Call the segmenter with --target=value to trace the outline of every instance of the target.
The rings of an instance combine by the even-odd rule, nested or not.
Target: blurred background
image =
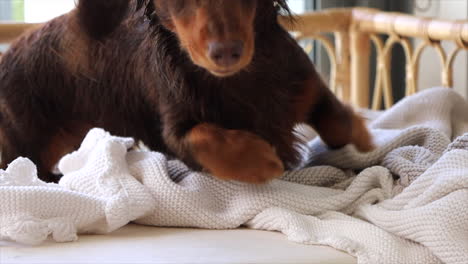
[[[301,13],[310,10],[318,10],[333,7],[340,7],[363,6],[378,8],[382,10],[391,11],[396,11],[458,19],[462,19],[467,18],[468,10],[468,0],[289,0],[288,2],[292,10],[296,13]],[[74,7],[76,0],[0,0],[0,21],[18,21],[32,23],[43,22],[69,11]]]
[[[69,11],[75,6],[75,0],[0,0],[0,20],[7,21],[12,21],[32,23],[43,22]]]

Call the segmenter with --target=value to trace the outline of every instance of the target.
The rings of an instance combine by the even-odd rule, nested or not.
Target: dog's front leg
[[[179,156],[189,164],[194,162],[210,173],[219,178],[227,180],[234,180],[251,183],[263,183],[282,175],[284,168],[282,161],[277,156],[274,148],[264,140],[258,136],[250,132],[242,130],[233,130],[225,129],[214,124],[206,123],[201,123],[191,128],[180,140],[165,137],[167,142],[172,142],[172,149],[175,149]]]
[[[340,102],[318,76],[314,77],[304,82],[304,90],[297,102],[296,108],[300,119],[313,127],[317,132],[323,141],[331,148],[339,148],[352,143],[359,151],[366,152],[373,149],[372,138],[365,124],[364,120],[349,107]]]

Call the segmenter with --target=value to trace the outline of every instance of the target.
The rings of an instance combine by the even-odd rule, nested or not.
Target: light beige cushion
[[[18,247],[10,243],[0,242],[0,263],[14,264],[19,263],[45,263],[50,264],[59,263],[159,263],[282,263],[356,264],[355,258],[329,247],[297,244],[289,241],[282,233],[244,229],[230,230],[211,230],[189,229],[159,228],[134,225],[129,225],[108,235],[81,235],[78,242],[66,243],[49,242],[37,247]]]

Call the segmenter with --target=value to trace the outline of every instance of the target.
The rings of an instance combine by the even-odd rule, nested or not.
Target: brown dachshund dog
[[[290,14],[284,0],[81,0],[76,9],[24,35],[13,44],[0,63],[0,135],[3,167],[19,156],[28,157],[38,165],[40,178],[46,181],[57,181],[58,177],[49,173],[61,156],[76,149],[90,127],[101,127],[115,135],[132,137],[143,142],[150,148],[180,159],[193,169],[208,171],[219,178],[260,184],[281,175],[285,168],[293,168],[300,158],[297,146],[299,142],[292,130],[296,124],[306,123],[312,126],[329,147],[336,148],[353,143],[361,152],[372,149],[371,138],[362,120],[347,107],[340,103],[321,80],[308,57],[277,20],[278,13]]]

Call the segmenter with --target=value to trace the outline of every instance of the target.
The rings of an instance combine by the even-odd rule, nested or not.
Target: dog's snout
[[[236,64],[240,61],[243,52],[244,46],[242,41],[225,41],[223,42],[213,42],[209,43],[208,48],[208,54],[211,59],[219,66],[224,67],[228,67],[232,66]]]

